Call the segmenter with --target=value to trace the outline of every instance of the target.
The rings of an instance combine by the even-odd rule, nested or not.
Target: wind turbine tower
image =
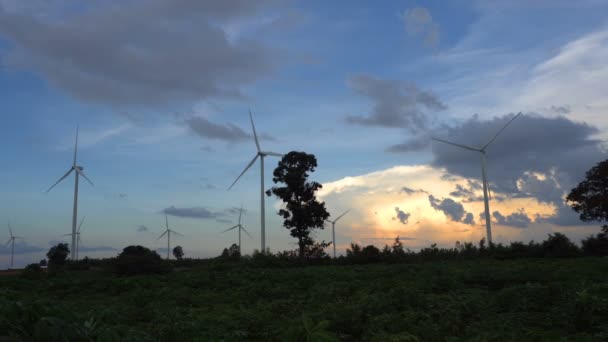
[[[76,252],[76,256],[75,260],[79,260],[79,250],[81,239],[80,235],[80,231],[84,221],[84,216],[78,226],[76,233],[77,238],[76,239],[76,246],[75,244]],[[70,234],[66,234],[62,236],[72,236],[71,232]]]
[[[12,228],[10,223],[9,221],[8,226],[10,237],[6,244],[7,246],[10,242],[11,246],[11,254],[10,269],[13,269],[14,267],[14,250],[15,240],[18,239],[23,239],[23,237],[13,235]]]
[[[170,258],[170,251],[171,251],[170,247],[171,235],[172,233],[179,236],[183,236],[183,235],[169,228],[167,215],[165,212],[166,220],[166,229],[162,234],[162,235],[157,238],[157,240],[161,239],[163,236],[167,235],[167,255],[166,259],[169,260]]]
[[[332,237],[333,253],[333,257],[336,258],[336,247],[335,230],[335,226],[336,222],[350,211],[350,209],[349,209],[346,211],[335,219],[335,220],[332,221],[328,219],[326,221],[332,224]]]
[[[260,205],[261,233],[261,252],[265,254],[266,248],[265,225],[265,199],[264,176],[264,157],[269,156],[283,157],[283,154],[278,153],[274,152],[262,151],[259,142],[252,117],[251,110],[249,113],[254,139],[256,145],[257,151],[256,155],[254,157],[242,172],[230,186],[228,189],[229,191],[236,183],[246,172],[255,162],[259,156],[260,160],[260,174],[261,178],[260,199]]]
[[[503,131],[518,117],[523,113],[520,112],[513,117],[481,148],[472,147],[436,138],[432,138],[433,140],[468,150],[480,153],[481,163],[481,171],[483,187],[485,214],[487,240],[490,245],[492,244],[492,237],[491,220],[489,204],[489,190],[486,169],[486,150]]]
[[[77,227],[78,197],[79,181],[79,176],[81,176],[88,182],[93,186],[95,185],[86,177],[83,171],[84,167],[77,165],[78,136],[79,129],[77,125],[76,140],[74,150],[74,154],[73,163],[69,170],[52,186],[46,191],[46,193],[50,192],[53,188],[67,177],[74,171],[75,173],[74,201],[73,206],[72,229],[71,259],[74,260],[76,259],[76,243],[77,233],[76,235]]]
[[[238,228],[238,238],[239,254],[243,255],[242,254],[241,247],[241,230],[245,232],[250,238],[253,238],[242,225],[241,222],[242,214],[243,210],[242,205],[239,214],[238,224],[234,226],[223,231],[222,233]]]

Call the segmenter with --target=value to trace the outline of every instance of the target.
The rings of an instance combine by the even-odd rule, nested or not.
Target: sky
[[[563,200],[568,191],[584,178],[585,171],[607,157],[608,117],[608,1],[334,1],[162,0],[86,1],[0,0],[0,153],[1,159],[0,226],[11,224],[16,235],[25,237],[15,245],[16,267],[43,259],[50,245],[69,239],[61,235],[71,233],[73,175],[45,193],[71,166],[77,124],[79,128],[78,163],[95,186],[80,180],[78,220],[84,218],[80,256],[113,257],[129,244],[140,244],[165,253],[166,239],[156,239],[163,231],[167,211],[170,228],[184,235],[171,240],[184,248],[185,257],[214,257],[238,239],[235,231],[220,233],[236,223],[239,206],[244,206],[243,225],[254,238],[243,236],[243,252],[248,254],[260,246],[260,171],[257,163],[228,192],[227,189],[256,153],[248,113],[251,109],[262,149],[275,152],[303,151],[316,155],[319,166],[310,178],[324,184],[318,195],[334,218],[351,209],[336,225],[336,248],[341,255],[351,242],[381,246],[400,236],[406,247],[415,250],[433,243],[450,248],[457,241],[479,241],[485,234],[479,153],[431,141],[433,136],[481,148],[517,113],[523,113],[486,148],[494,242],[542,240],[552,232],[563,232],[576,241],[599,231],[599,223],[583,224]],[[296,248],[277,213],[280,203],[274,198],[266,198],[267,245],[273,252]],[[278,157],[266,157],[265,185],[269,189]],[[0,268],[9,267],[10,246],[0,246]],[[331,226],[314,234],[317,240],[331,240]],[[8,228],[2,227],[3,240],[9,238]]]

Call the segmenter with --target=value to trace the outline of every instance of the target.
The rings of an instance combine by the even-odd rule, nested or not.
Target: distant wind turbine
[[[14,267],[14,250],[15,240],[18,239],[23,239],[23,237],[18,236],[14,236],[10,222],[8,222],[8,226],[10,237],[8,241],[7,240],[6,245],[11,244],[11,257],[10,268],[13,269]]]
[[[234,226],[223,231],[221,232],[223,233],[238,228],[238,238],[239,254],[241,254],[241,230],[245,232],[250,238],[253,238],[242,225],[241,223],[241,219],[243,210],[242,205],[239,214],[238,224]]]
[[[436,138],[431,138],[436,141],[437,141],[458,147],[468,150],[480,153],[481,161],[481,166],[483,189],[484,199],[487,240],[490,245],[492,244],[492,240],[491,221],[489,203],[489,189],[486,170],[486,150],[489,145],[493,143],[496,138],[518,117],[523,113],[520,112],[508,121],[482,148],[476,148]]]
[[[77,236],[75,248],[76,248],[76,255],[75,260],[79,260],[79,252],[80,244],[81,240],[80,233],[81,228],[84,221],[84,216],[79,224],[76,232],[76,236]],[[64,236],[72,236],[72,233],[71,233],[63,235]]]
[[[166,213],[165,212],[166,220],[166,229],[161,236],[158,237],[157,240],[161,239],[164,235],[167,235],[167,258],[165,259],[169,260],[170,256],[170,245],[171,233],[172,233],[179,236],[183,236],[183,235],[169,228],[168,222],[168,218]]]
[[[73,164],[66,174],[60,178],[57,182],[46,191],[47,193],[51,191],[54,187],[67,177],[75,170],[75,177],[74,200],[73,209],[72,226],[72,230],[71,259],[74,260],[76,259],[76,240],[77,236],[76,232],[77,228],[78,195],[79,180],[79,176],[81,176],[86,180],[93,186],[95,185],[86,177],[83,171],[84,169],[83,167],[77,165],[77,160],[78,138],[79,127],[77,125],[76,139],[74,151],[74,155]]]
[[[349,209],[346,211],[335,219],[335,220],[332,221],[328,219],[326,219],[326,221],[332,224],[332,237],[333,253],[333,257],[336,258],[336,247],[335,230],[335,226],[336,222],[350,211],[350,209]]]
[[[261,250],[263,253],[266,251],[265,230],[265,200],[264,177],[264,157],[268,156],[272,156],[283,157],[283,154],[272,152],[262,151],[260,147],[251,112],[250,110],[249,113],[254,139],[257,149],[257,153],[251,161],[242,172],[230,186],[227,190],[230,190],[249,168],[254,164],[258,157],[260,158],[260,162],[261,190],[260,195],[261,217]]]

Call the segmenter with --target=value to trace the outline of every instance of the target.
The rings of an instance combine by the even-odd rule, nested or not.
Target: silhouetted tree
[[[545,257],[570,257],[575,256],[579,253],[579,249],[574,243],[570,241],[568,237],[561,233],[557,232],[553,234],[549,234],[548,239],[544,241],[541,246]]]
[[[220,258],[229,260],[238,259],[239,259],[241,255],[240,254],[239,247],[237,244],[233,244],[228,248],[224,248],[220,257]]]
[[[581,221],[591,221],[608,222],[608,159],[599,163],[586,172],[586,179],[580,183],[567,195],[566,200],[576,212],[580,214]],[[608,224],[603,225],[603,232],[608,234]]]
[[[119,255],[114,262],[114,272],[121,275],[134,275],[141,274],[162,273],[168,271],[169,269],[165,264],[164,266],[162,259],[158,253],[140,245],[132,245],[123,249],[123,250]]]
[[[400,240],[399,237],[396,237],[394,242],[392,246],[392,251],[393,255],[397,257],[401,257],[405,255],[405,250],[404,252],[403,244]]]
[[[180,260],[182,259],[184,255],[183,248],[181,246],[177,246],[173,249],[173,253],[174,257],[178,260]]]
[[[317,200],[315,194],[317,190],[322,188],[322,185],[316,182],[307,182],[309,173],[313,172],[317,166],[317,161],[314,155],[301,152],[292,151],[284,156],[273,173],[273,182],[285,184],[280,187],[275,186],[266,192],[269,197],[273,193],[285,203],[285,209],[279,209],[279,215],[284,218],[283,226],[290,230],[290,235],[298,239],[299,254],[301,258],[306,256],[307,247],[315,244],[309,233],[314,229],[324,229],[324,222],[329,216],[324,203]]]
[[[70,252],[69,248],[67,243],[60,243],[50,248],[50,249],[46,254],[50,264],[55,265],[63,265],[65,262]]]
[[[42,266],[47,266],[47,261],[46,259],[42,259],[41,261],[40,259],[39,265]]]

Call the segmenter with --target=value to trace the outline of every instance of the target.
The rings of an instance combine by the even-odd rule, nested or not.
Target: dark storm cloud
[[[514,121],[487,149],[488,178],[493,192],[501,192],[510,197],[533,197],[542,202],[554,204],[558,212],[554,218],[548,220],[557,224],[579,224],[563,201],[563,195],[584,178],[585,171],[600,161],[606,159],[606,153],[602,151],[599,141],[592,137],[599,131],[596,127],[562,117],[544,117],[526,113]],[[441,143],[432,143],[433,158],[432,166],[444,168],[451,174],[474,179],[480,179],[480,154]],[[474,147],[482,147],[512,116],[512,114],[488,120],[481,120],[475,116],[459,126],[446,128],[439,136],[447,140]]]
[[[92,102],[115,105],[155,105],[217,97],[243,98],[239,87],[253,82],[267,75],[273,70],[282,54],[262,43],[256,29],[244,30],[237,37],[223,27],[238,27],[238,23],[262,12],[277,11],[277,6],[268,6],[269,1],[229,0],[221,1],[171,0],[133,0],[114,4],[103,2],[83,4],[76,10],[60,2],[47,4],[39,11],[8,12],[0,7],[0,35],[13,43],[5,62],[13,66],[32,71],[79,99]],[[44,12],[62,12],[60,20]]]
[[[398,153],[411,152],[418,152],[423,150],[430,146],[430,137],[425,136],[421,137],[415,137],[403,143],[392,145],[385,149],[388,152]]]
[[[369,99],[373,104],[372,111],[366,116],[347,116],[346,121],[353,124],[394,128],[400,127],[415,131],[427,127],[428,123],[427,112],[442,110],[447,107],[432,93],[418,89],[416,85],[397,80],[380,79],[370,75],[358,75],[351,78],[348,82],[349,87],[356,93]]]
[[[499,211],[494,211],[492,215],[498,224],[521,228],[527,228],[532,221],[525,213],[522,209],[519,211],[506,216],[502,215]]]
[[[400,207],[395,207],[396,217],[397,221],[398,220],[403,224],[407,224],[410,216],[410,213],[406,213],[398,208]]]
[[[429,201],[431,206],[436,210],[442,211],[445,215],[453,221],[457,222],[461,221],[465,214],[465,210],[463,205],[449,198],[446,198],[442,200],[437,199],[433,195],[429,195]]]

